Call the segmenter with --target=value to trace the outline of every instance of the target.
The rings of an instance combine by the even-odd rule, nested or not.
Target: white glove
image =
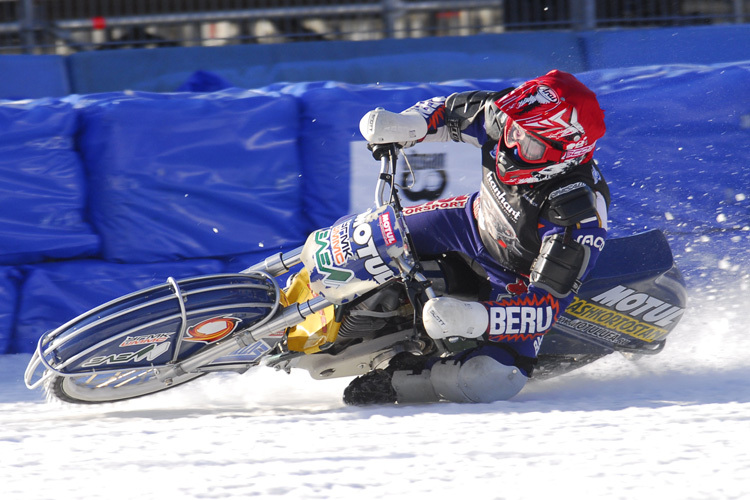
[[[369,144],[383,144],[396,143],[406,147],[412,146],[418,141],[425,137],[427,133],[427,123],[424,117],[416,111],[409,111],[402,113],[394,113],[378,107],[364,115],[360,122],[360,132]]]
[[[450,337],[478,338],[484,334],[489,324],[489,315],[487,309],[481,304],[477,302],[466,302],[450,297],[439,297],[428,300],[423,309],[423,324],[428,335],[435,340]]]

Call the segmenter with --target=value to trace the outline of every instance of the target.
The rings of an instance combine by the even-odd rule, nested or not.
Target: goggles
[[[527,131],[508,116],[504,128],[504,138],[506,146],[510,149],[516,148],[518,154],[521,159],[528,163],[535,163],[558,162],[562,159],[563,152]]]

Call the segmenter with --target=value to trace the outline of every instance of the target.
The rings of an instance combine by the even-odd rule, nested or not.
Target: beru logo
[[[559,302],[553,297],[549,296],[539,297],[534,295],[507,298],[501,301],[488,303],[489,309],[489,341],[519,341],[530,340],[542,335],[551,328],[559,312]]]

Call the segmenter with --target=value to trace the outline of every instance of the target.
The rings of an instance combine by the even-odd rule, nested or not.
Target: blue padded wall
[[[542,33],[511,33],[470,37],[451,37],[350,42],[310,42],[294,44],[292,51],[290,44],[260,44],[207,47],[144,49],[121,51],[97,51],[76,53],[69,57],[70,76],[75,93],[90,93],[129,89],[163,92],[173,92],[197,70],[210,71],[241,88],[256,88],[279,82],[337,81],[356,83],[440,81],[465,78],[498,78],[518,76],[532,76],[553,67],[575,72],[585,70],[579,37],[574,32],[546,32]]]
[[[50,258],[70,258],[94,255],[99,249],[99,239],[86,220],[86,176],[74,143],[74,137],[77,131],[77,115],[71,105],[56,99],[40,99],[26,101],[0,102],[0,217],[0,264],[14,264],[39,261]]]
[[[137,290],[163,284],[169,276],[177,279],[198,275],[220,273],[226,271],[222,261],[203,260],[150,264],[116,264],[95,260],[74,260],[70,261],[39,264],[25,269],[26,277],[20,292],[22,299],[19,305],[14,336],[9,346],[11,352],[33,352],[40,336],[46,332],[54,329],[89,309]]]
[[[13,345],[15,332],[16,316],[16,310],[18,299],[18,288],[20,281],[20,274],[15,268],[9,267],[0,267],[0,354],[4,354],[8,352],[15,352]]]
[[[89,96],[76,101],[81,113],[80,144],[83,160],[89,173],[90,209],[92,222],[102,238],[102,258],[119,262],[152,262],[249,252],[248,241],[255,241],[256,249],[276,248],[304,238],[304,227],[297,210],[302,188],[300,159],[297,144],[299,119],[296,100],[291,97],[234,89],[211,94],[187,94],[117,93]]]
[[[69,75],[65,57],[54,55],[1,55],[0,60],[0,99],[33,99],[47,97],[60,97],[70,94],[72,90],[69,81]]]
[[[30,352],[40,334],[104,301],[175,276],[238,271],[279,249],[298,246],[312,229],[331,224],[349,209],[350,141],[359,140],[359,117],[377,105],[398,111],[422,99],[468,89],[500,89],[559,66],[573,72],[596,92],[606,113],[608,133],[599,143],[597,157],[612,188],[611,233],[619,236],[657,227],[665,232],[691,290],[718,290],[741,278],[750,258],[750,102],[743,97],[750,86],[750,30],[737,26],[568,34],[533,34],[538,41],[526,44],[523,37],[502,39],[509,45],[492,46],[499,36],[476,37],[461,43],[445,38],[410,42],[413,52],[398,54],[398,44],[326,44],[332,64],[322,62],[317,44],[300,44],[302,56],[283,59],[282,46],[268,47],[253,67],[237,49],[235,66],[218,56],[214,62],[220,73],[205,72],[191,81],[196,61],[211,62],[214,51],[123,51],[111,66],[112,72],[142,61],[144,74],[134,74],[137,85],[177,86],[191,80],[181,93],[114,91],[0,103],[0,251],[0,352]],[[183,69],[167,64],[158,72],[161,54],[171,54]],[[231,87],[237,82],[264,82],[257,91]],[[330,74],[363,82],[310,81]],[[557,40],[553,50],[541,51],[545,41]],[[86,83],[96,86],[108,81],[103,67],[102,80]],[[201,92],[201,85],[211,85],[210,92]]]

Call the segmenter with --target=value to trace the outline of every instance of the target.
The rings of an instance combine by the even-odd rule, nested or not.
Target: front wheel
[[[159,392],[195,379],[205,373],[208,365],[246,364],[256,361],[271,348],[276,337],[267,342],[262,339],[243,349],[236,343],[237,350],[226,356],[211,357],[222,341],[224,346],[233,347],[232,338],[271,319],[280,305],[280,290],[272,278],[262,273],[212,275],[189,278],[179,281],[169,280],[165,284],[138,291],[97,307],[42,336],[26,371],[25,382],[32,389],[44,383],[49,396],[71,403],[100,403],[125,400]],[[204,365],[167,381],[160,375],[195,356],[200,356]]]
[[[51,378],[48,382],[47,389],[48,394],[62,401],[79,404],[90,404],[122,401],[156,393],[184,384],[206,374],[207,373],[188,373],[175,378],[168,383],[163,382],[156,377],[156,370],[152,368],[136,368],[128,370],[102,373],[92,373],[70,376],[59,376]]]

